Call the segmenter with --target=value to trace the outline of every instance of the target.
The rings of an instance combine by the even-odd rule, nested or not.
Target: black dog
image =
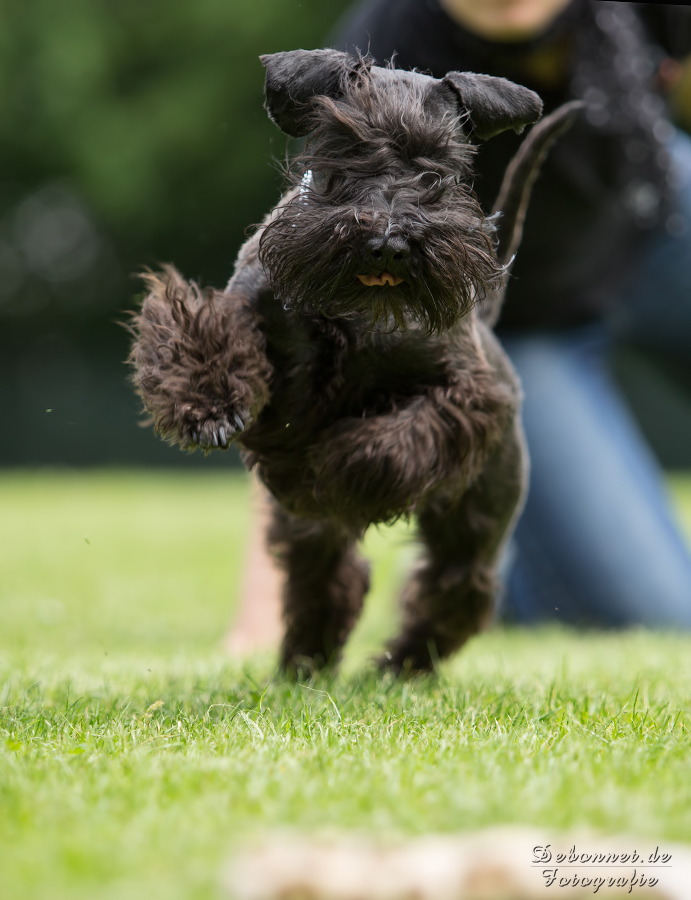
[[[565,106],[532,130],[506,175],[497,207],[504,215],[486,219],[470,187],[474,137],[483,140],[511,127],[518,131],[541,116],[541,102],[533,92],[500,78],[453,72],[441,79],[372,65],[371,60],[331,50],[297,51],[264,56],[268,114],[287,135],[307,137],[305,148],[290,167],[293,186],[243,249],[226,292],[201,292],[171,269],[148,278],[150,291],[135,322],[134,380],[159,433],[185,447],[224,448],[235,439],[277,502],[268,541],[285,570],[283,665],[290,669],[335,661],[360,611],[369,580],[354,545],[368,525],[415,513],[427,553],[404,596],[402,629],[381,662],[392,669],[425,670],[461,645],[493,617],[498,557],[521,507],[528,467],[519,422],[520,391],[515,374],[489,327],[496,319],[508,266],[518,243],[530,189],[548,145],[571,122],[576,104]]]

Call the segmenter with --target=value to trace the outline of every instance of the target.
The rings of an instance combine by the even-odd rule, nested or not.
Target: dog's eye
[[[315,171],[313,177],[312,188],[317,192],[322,195],[331,193],[338,189],[343,183],[343,177],[338,173],[330,171],[325,171],[319,172]]]
[[[321,191],[325,189],[328,179],[328,175],[324,172],[314,170],[316,171],[312,171],[311,187],[316,190]]]
[[[443,178],[439,173],[432,171],[428,171],[422,173],[419,177],[420,186],[425,190],[432,190],[441,187],[443,182]]]

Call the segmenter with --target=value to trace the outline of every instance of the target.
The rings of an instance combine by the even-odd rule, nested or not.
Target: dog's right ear
[[[325,95],[335,99],[341,95],[344,81],[356,71],[361,63],[357,58],[345,52],[328,50],[297,50],[264,55],[259,58],[266,69],[265,90],[265,107],[271,119],[283,132],[292,137],[301,137],[310,131],[309,118],[312,98]]]

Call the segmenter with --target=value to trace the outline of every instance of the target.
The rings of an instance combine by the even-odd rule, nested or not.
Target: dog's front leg
[[[259,329],[256,316],[246,297],[239,293],[203,292],[194,284],[186,282],[174,268],[168,266],[162,274],[146,276],[149,292],[131,326],[135,339],[130,358],[134,370],[133,379],[146,409],[152,416],[156,430],[168,439],[185,447],[224,448],[242,433],[249,421],[257,415],[268,399],[271,368],[266,356],[263,335]]]
[[[431,388],[428,392],[405,400],[390,413],[358,419],[352,418],[342,419],[321,434],[318,442],[313,446],[310,460],[315,480],[315,495],[326,507],[359,524],[389,520],[408,512],[433,487],[450,479],[458,482],[471,477],[478,471],[505,424],[506,413],[513,401],[500,391],[495,398],[489,390],[479,403],[468,393],[451,386]]]
[[[314,475],[315,495],[323,505],[348,521],[362,525],[394,518],[408,511],[426,487],[435,481],[440,463],[438,426],[437,418],[428,398],[420,396],[391,413],[360,418],[344,418],[323,432],[311,449],[310,462]]]

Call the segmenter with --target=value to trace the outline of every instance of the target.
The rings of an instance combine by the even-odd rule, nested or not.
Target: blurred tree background
[[[138,405],[126,380],[127,335],[119,325],[140,287],[131,273],[171,260],[189,277],[220,286],[226,284],[247,225],[259,221],[280,196],[280,178],[275,161],[285,155],[285,140],[263,111],[263,70],[257,55],[287,49],[321,47],[347,0],[145,0],[6,0],[0,7],[0,398],[3,438],[0,444],[0,464],[145,462],[180,465],[203,459],[179,453],[137,426]],[[228,455],[216,454],[205,463],[228,464]]]
[[[286,140],[268,120],[262,106],[263,71],[257,55],[278,50],[321,47],[348,3],[344,0],[145,0],[6,0],[0,7],[0,409],[2,413],[1,465],[143,463],[170,465],[228,465],[229,455],[186,456],[138,426],[138,409],[123,363],[128,351],[128,337],[120,325],[140,288],[131,273],[172,260],[186,276],[219,286],[226,283],[247,226],[260,220],[279,197],[280,178],[275,161],[285,155]],[[679,448],[691,442],[691,410],[672,390],[624,359],[622,375],[664,461],[673,466],[691,465]]]

